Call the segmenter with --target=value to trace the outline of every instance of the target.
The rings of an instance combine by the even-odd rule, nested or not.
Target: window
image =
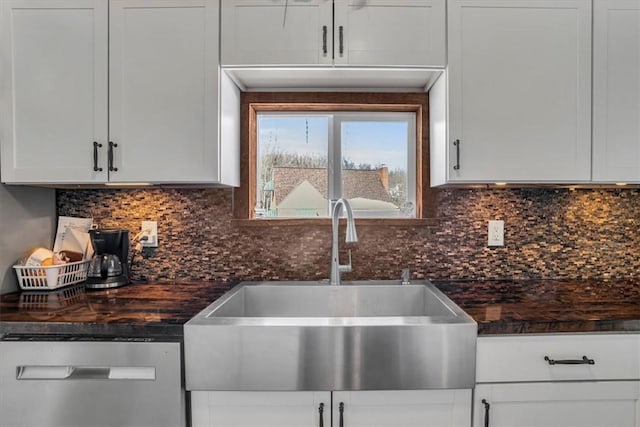
[[[238,220],[259,220],[237,223],[252,226],[271,223],[270,219],[282,224],[299,225],[308,224],[316,218],[316,225],[326,221],[330,200],[341,196],[349,199],[360,221],[375,223],[382,221],[395,225],[436,224],[437,191],[429,186],[428,93],[356,93],[242,92],[241,100],[241,186],[234,190],[234,218]]]
[[[327,217],[330,211],[330,202],[341,197],[348,199],[356,217],[415,217],[416,112],[290,112],[270,111],[257,113],[257,126],[256,193],[255,216],[288,218],[311,217]]]

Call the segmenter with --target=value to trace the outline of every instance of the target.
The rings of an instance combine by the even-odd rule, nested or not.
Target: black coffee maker
[[[94,255],[89,265],[88,275],[86,283],[86,287],[90,289],[102,289],[118,287],[129,283],[129,267],[128,263],[129,249],[129,230],[104,230],[96,229],[89,232],[94,251]]]

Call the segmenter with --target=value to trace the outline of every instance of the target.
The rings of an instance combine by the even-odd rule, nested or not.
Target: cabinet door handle
[[[324,427],[323,421],[324,403],[320,403],[319,406],[318,410],[319,414],[319,427]]]
[[[93,144],[93,168],[94,172],[102,172],[104,168],[98,167],[98,148],[100,148],[103,146],[102,144],[97,142],[98,141],[94,141]]]
[[[339,404],[339,427],[344,427],[344,404],[345,403],[341,402]]]
[[[339,51],[340,57],[342,57],[344,52],[344,28],[343,26],[339,26]]]
[[[481,402],[484,406],[484,427],[489,427],[489,417],[490,405],[486,399],[482,399]]]
[[[460,168],[460,140],[458,139],[454,141],[453,142],[454,147],[456,147],[456,163],[453,167],[454,170],[459,170]]]
[[[108,167],[109,171],[116,172],[118,171],[118,167],[114,167],[114,148],[118,147],[118,144],[111,141],[109,141],[108,158]]]
[[[545,355],[544,360],[548,362],[549,365],[581,365],[585,364],[590,365],[595,365],[595,360],[591,359],[584,355],[581,359],[569,359],[559,360],[551,359]]]
[[[327,36],[328,27],[325,24],[322,28],[322,46],[323,56],[327,56],[328,51]]]

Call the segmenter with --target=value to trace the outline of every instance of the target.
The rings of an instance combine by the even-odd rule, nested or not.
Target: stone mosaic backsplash
[[[573,278],[627,278],[640,276],[640,189],[506,189],[440,189],[438,196],[439,226],[363,226],[358,229],[359,243],[352,249],[354,273],[343,275],[345,279],[399,279],[401,268],[410,267],[414,278],[448,279]],[[132,269],[132,279],[138,281],[325,279],[329,277],[331,226],[271,226],[249,227],[232,223],[233,189],[141,189],[57,190],[57,210],[59,215],[93,217],[100,228],[126,228],[136,235],[142,220],[158,220],[159,248],[144,248]],[[505,247],[487,247],[487,220],[500,219],[505,220]]]

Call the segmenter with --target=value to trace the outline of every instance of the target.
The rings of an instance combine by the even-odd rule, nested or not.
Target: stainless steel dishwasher
[[[115,339],[107,341],[83,340],[76,337],[26,337],[9,335],[0,339],[0,426],[24,427],[178,427],[186,425],[186,413],[180,361],[180,342],[158,342],[148,339]]]

